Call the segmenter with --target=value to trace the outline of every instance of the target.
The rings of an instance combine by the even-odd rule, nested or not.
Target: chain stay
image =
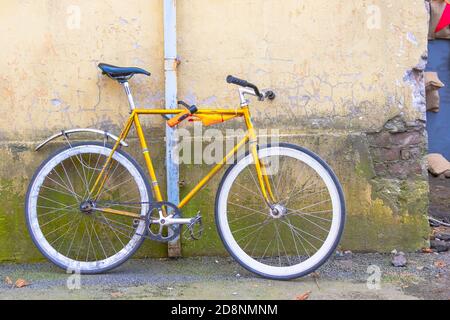
[[[164,227],[159,221],[160,231],[157,233],[152,233],[151,228],[152,224],[156,224],[150,215],[153,210],[160,210],[164,206],[172,208],[175,212],[170,219],[174,219],[175,220],[181,218],[181,213],[178,207],[171,203],[167,202],[121,202],[107,201],[105,202],[100,202],[96,203],[103,206],[124,205],[151,205],[147,213],[146,217],[142,217],[141,220],[146,220],[146,230],[145,234],[137,234],[140,236],[147,238],[147,239],[165,243],[172,241],[180,236],[181,232],[181,226],[184,224],[169,224],[165,226],[172,231],[172,235],[163,236],[161,231]],[[183,234],[185,237],[191,240],[200,240],[204,232],[204,228],[201,214],[198,211],[196,217],[192,218],[190,223],[186,224],[187,229]],[[125,230],[125,228],[118,226],[114,226],[114,228]],[[105,223],[112,227],[111,223],[105,221]],[[139,219],[135,224],[138,224]],[[195,227],[199,228],[196,231]],[[188,236],[185,234],[188,233]]]

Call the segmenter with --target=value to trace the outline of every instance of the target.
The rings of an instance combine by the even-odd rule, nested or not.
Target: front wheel
[[[261,192],[252,155],[247,155],[228,169],[221,183],[217,194],[215,212],[218,232],[228,252],[246,269],[269,279],[288,280],[304,276],[314,271],[327,261],[339,243],[345,225],[345,204],[342,189],[338,180],[330,167],[318,156],[306,149],[290,144],[280,144],[261,148],[258,152],[261,163],[265,166],[274,198],[270,206],[265,200]]]

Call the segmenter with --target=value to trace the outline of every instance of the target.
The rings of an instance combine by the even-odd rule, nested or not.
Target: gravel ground
[[[0,265],[0,299],[186,299],[190,300],[221,299],[229,300],[256,299],[293,299],[307,292],[311,292],[309,299],[450,299],[450,253],[442,254],[434,254],[415,253],[407,255],[408,263],[406,267],[396,268],[391,265],[391,255],[373,254],[349,254],[332,259],[315,274],[302,279],[286,282],[265,280],[250,274],[229,258],[218,257],[169,260],[165,259],[155,260],[133,260],[111,273],[92,276],[80,276],[80,288],[69,290],[68,283],[77,283],[77,279],[48,263],[23,265]],[[368,268],[373,271],[380,270],[379,288],[369,288],[367,282],[369,277]],[[7,278],[14,283],[18,279],[24,279],[30,284],[24,288],[15,288],[9,284]]]

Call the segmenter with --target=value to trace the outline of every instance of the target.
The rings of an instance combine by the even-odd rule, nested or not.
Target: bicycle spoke
[[[81,215],[78,221],[77,227],[73,235],[73,237],[71,241],[71,243],[68,250],[66,254],[66,256],[69,256],[70,253],[78,231],[78,230],[81,223],[82,217]]]
[[[267,224],[269,220],[259,223],[253,224],[253,225],[242,228],[239,229],[234,231],[236,233],[246,230],[247,230],[253,227],[258,226],[265,224]]]
[[[64,189],[70,192],[77,202],[78,201],[81,199],[77,194],[76,194],[74,190],[70,189],[67,187],[65,187],[53,179],[48,176],[47,175],[47,179],[48,179],[60,186]]]
[[[117,232],[118,232],[123,235],[125,235],[119,231],[121,230],[119,230],[111,225],[111,223],[109,223],[107,218],[102,214],[101,213],[102,218],[106,221],[104,223],[111,228],[111,229],[116,237],[120,242],[122,246],[125,246],[120,237],[118,236]],[[100,222],[102,223],[101,220]]]
[[[86,223],[86,219],[83,221],[84,223],[85,230],[88,236],[89,241],[88,243],[86,256],[85,261],[87,262],[89,257],[89,253],[91,248],[91,236],[89,230],[89,229]]]
[[[278,227],[276,223],[274,223],[275,228],[276,230],[277,236],[279,239],[285,253],[285,256],[289,265],[291,264],[288,253],[284,245],[284,243],[281,236],[280,235]],[[281,255],[280,257],[280,262],[281,260]]]
[[[119,184],[114,186],[114,187],[108,189],[108,192],[110,192],[115,189],[116,189],[121,186],[124,185],[124,184],[129,182],[132,181],[133,178],[131,178]],[[103,191],[106,189],[103,189],[102,192],[103,194]]]
[[[311,193],[307,193],[295,199],[298,200],[296,201],[303,200],[308,197],[309,198],[313,197],[317,195],[323,194],[324,193],[329,191],[325,188],[323,188],[318,191]],[[295,193],[298,194],[304,191],[311,190],[309,187],[307,189],[303,189],[299,192]],[[284,201],[284,203],[286,207],[289,205],[290,197],[285,203]]]
[[[101,156],[97,155],[97,160],[94,168],[90,170],[92,171],[92,173],[90,178],[89,181],[89,192],[90,196],[91,196],[90,192],[92,187],[92,183],[95,182],[94,176],[97,171],[101,171],[100,170],[98,166],[100,161]],[[104,165],[104,164],[100,166],[101,167],[105,166]]]
[[[250,173],[252,179],[257,189],[258,191],[259,189],[259,194],[262,200],[265,201],[264,196],[262,192],[261,187],[254,176],[251,169],[249,168],[248,170]]]
[[[323,221],[332,222],[332,219],[328,219],[308,213],[289,213],[286,215],[291,216],[307,216],[319,219]],[[325,213],[332,213],[332,210],[325,210],[327,211],[322,211]]]
[[[107,231],[105,233],[109,243],[115,254],[119,252],[118,251],[114,245],[114,244],[109,235],[108,230],[105,225],[105,224],[100,223],[100,225],[103,229],[103,230]]]
[[[271,220],[267,220],[262,223],[260,223],[256,225],[250,226],[253,227],[258,225],[261,226],[257,229],[247,234],[245,237],[241,238],[239,238],[241,239],[237,242],[242,241],[246,239],[253,234],[257,232],[267,225],[270,221]],[[234,232],[239,232],[237,231],[236,231]]]
[[[306,187],[304,185],[301,187],[303,188],[298,191],[294,192],[295,190],[295,188],[292,190],[288,197],[287,197],[280,202],[287,206],[288,206],[290,199],[295,196],[310,189],[320,183],[321,182],[317,181],[311,184]]]
[[[72,196],[72,194],[58,190],[57,189],[48,187],[48,186],[43,185],[40,187],[48,190],[53,191],[54,191],[54,192],[66,195]]]
[[[247,191],[248,191],[254,195],[258,196],[258,195],[257,193],[242,185],[238,183],[236,183],[236,185],[246,190]]]
[[[127,228],[132,229],[129,231],[134,231],[134,228],[129,225],[128,225],[124,223],[122,223],[113,219],[108,218],[103,215],[103,217],[106,221],[116,224],[120,225],[123,228]]]
[[[261,258],[262,261],[266,256],[268,250],[273,241],[273,237],[270,242],[268,244]]]
[[[84,185],[86,190],[85,191],[89,189],[89,185],[88,187],[87,182],[84,178],[83,180],[83,177],[80,172],[77,165],[75,163],[72,156],[71,158],[70,156],[70,159],[77,173]],[[77,156],[76,158],[78,158]],[[83,198],[84,200],[84,197]]]
[[[63,162],[62,160],[61,165],[64,171],[70,186],[70,188],[76,197],[80,200],[82,200],[82,198],[76,193],[71,180],[70,179],[70,178],[64,165],[64,160]],[[56,169],[55,172],[57,172]]]
[[[55,221],[56,221],[66,216],[72,212],[68,212],[62,215],[60,215],[53,219],[41,225],[41,228],[43,228],[48,225]]]
[[[287,218],[289,226],[291,233],[293,236],[294,238],[294,234],[296,236],[299,241],[302,246],[302,247],[308,256],[308,257],[312,257],[311,256],[309,253],[309,252],[304,245],[302,240],[303,239],[299,238],[298,234],[294,231],[291,223],[290,222],[289,218]]]
[[[261,234],[263,229],[262,227],[258,233],[255,243],[254,247],[253,245],[253,250],[251,252],[250,256],[254,257],[253,256],[258,244],[261,237]],[[245,248],[244,249],[245,251]]]
[[[279,193],[279,189],[278,186],[273,190],[274,186],[275,188],[275,183],[273,177],[273,175],[269,175],[270,177],[271,184],[272,188],[271,188],[274,192],[275,194],[274,195],[276,199],[274,200],[280,199]]]
[[[300,215],[300,217],[306,220],[312,224],[316,226],[323,231],[325,231],[327,234],[329,231],[330,230],[323,228],[325,227],[321,226],[314,222],[310,220],[304,216]]]
[[[86,230],[84,227],[83,235],[81,240],[79,246],[78,252],[76,256],[76,260],[79,260],[79,255],[80,257],[81,250],[83,247],[84,240],[86,232]],[[84,219],[85,218],[81,218],[82,222],[85,222]]]
[[[58,201],[53,200],[49,198],[45,197],[41,195],[38,197],[48,201],[61,205],[64,207],[66,204],[62,203]]]
[[[253,209],[254,208],[251,208],[238,204],[231,202],[229,204],[245,209],[247,209],[256,213],[259,213],[265,216],[267,216],[267,214],[261,211]]]
[[[297,244],[296,238],[294,234],[292,229],[292,225],[289,219],[286,220],[288,220],[289,228],[290,231],[293,239],[295,248],[297,255],[297,256],[299,259],[299,261],[301,261],[301,257],[298,249]]]
[[[72,221],[69,227],[66,231],[66,232],[61,235],[50,243],[50,245],[52,245],[63,237],[65,237],[67,234],[72,228],[74,224],[74,222],[77,220],[72,220]]]
[[[292,211],[292,213],[300,213],[304,211],[306,209],[308,209],[319,205],[322,204],[326,203],[331,202],[331,199],[327,199],[311,205],[309,205],[300,209]]]
[[[293,230],[296,231],[303,233],[319,241],[321,241],[321,243],[325,242],[325,239],[321,239],[315,236],[310,233],[299,228],[294,226],[292,226]],[[282,222],[286,224],[288,223],[284,222]]]
[[[279,242],[279,238],[277,235],[276,239],[277,249],[279,264],[280,268],[282,266],[281,259],[280,246]],[[272,256],[272,257],[274,256],[273,251]]]
[[[70,209],[70,211],[77,212],[79,211],[72,208],[79,205],[77,204],[72,204],[74,205],[69,205],[65,207],[59,208],[50,207],[44,206],[37,206],[37,208],[48,209],[53,209],[52,211],[46,212],[43,214],[38,214],[39,218],[41,218],[50,214],[60,211],[64,211],[68,209]]]
[[[282,174],[280,174],[278,180],[276,187],[276,189],[279,189],[282,178]],[[284,171],[282,171],[283,166],[286,161],[286,160],[285,158],[283,163],[282,165],[280,160],[279,164],[280,168],[279,169],[279,173]]]
[[[50,233],[46,234],[46,237],[48,237],[58,231],[71,223],[72,222],[69,222],[61,226],[56,229],[52,230]]]
[[[229,224],[232,224],[236,222],[244,219],[248,217],[253,216],[256,214],[259,214],[259,212],[254,212],[236,219],[229,222]]]
[[[103,186],[103,188],[98,195],[97,199],[98,198],[101,198],[102,195],[105,190],[105,186],[107,185],[111,178],[112,175],[113,177],[115,173],[119,166],[119,162],[117,162],[115,167],[111,174],[109,174],[110,170],[111,170],[110,168],[104,171],[107,176],[106,177]],[[112,167],[113,164],[111,162],[110,166]]]

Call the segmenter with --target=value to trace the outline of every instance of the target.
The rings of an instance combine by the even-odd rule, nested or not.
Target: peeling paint
[[[418,40],[417,39],[413,33],[412,32],[408,32],[407,35],[407,40],[416,46],[420,45],[419,44]]]
[[[62,104],[61,100],[57,99],[52,99],[51,102],[53,106],[57,107],[61,105]]]

